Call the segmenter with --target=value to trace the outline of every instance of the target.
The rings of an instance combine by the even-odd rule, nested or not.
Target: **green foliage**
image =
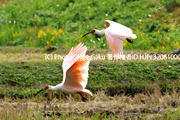
[[[127,26],[133,29],[134,33],[139,37],[134,40],[134,45],[125,42],[124,47],[125,49],[158,50],[172,50],[180,47],[180,41],[178,37],[179,32],[180,28],[178,27],[174,28],[173,26],[166,24],[160,22],[156,17],[156,13],[161,11],[163,5],[168,9],[167,5],[173,7],[177,0],[161,0],[160,4],[157,0],[150,1],[144,0],[120,0],[122,1],[115,0],[107,1],[101,0],[97,1],[93,0],[92,1],[74,0],[28,0],[24,1],[20,0],[14,0],[9,2],[5,5],[0,5],[0,46],[11,46],[22,45],[28,47],[42,47],[48,45],[47,43],[50,42],[51,38],[54,37],[55,41],[50,44],[56,46],[62,45],[67,47],[71,47],[75,44],[80,42],[84,42],[88,47],[101,48],[108,48],[107,42],[105,37],[90,35],[80,40],[81,35],[94,29],[104,29],[105,27],[103,23],[107,19],[112,20]],[[55,37],[48,35],[40,38],[38,36],[39,31],[44,31],[45,33],[48,28],[50,28],[57,31],[62,28],[63,34]],[[167,16],[165,12],[164,19],[173,19],[173,15]]]
[[[174,9],[177,4],[177,1],[179,0],[160,0],[161,2],[167,10],[169,12],[173,10],[171,9]]]
[[[156,83],[159,84],[163,91],[170,90],[174,88],[176,89],[180,89],[180,85],[179,81],[180,77],[180,61],[160,61],[158,62],[125,62],[121,63],[115,62],[91,62],[90,67],[87,88],[94,92],[100,90],[104,90],[107,94],[112,95],[123,93],[128,94],[132,94],[136,93],[143,92],[148,85],[152,83]],[[8,85],[10,87],[17,87],[22,89],[20,90],[16,89],[16,90],[5,91],[9,96],[22,98],[27,97],[31,97],[38,90],[49,84],[50,85],[56,85],[62,81],[62,71],[61,62],[42,62],[34,62],[20,63],[16,62],[8,63],[0,63],[0,84],[4,86],[4,85]],[[0,92],[1,97],[5,93]],[[28,89],[35,89],[33,90],[26,90]]]
[[[51,28],[47,28],[45,32],[42,30],[39,31],[38,35],[38,39],[39,40],[35,41],[35,45],[38,47],[43,47],[47,45],[59,46],[58,45],[58,44],[60,41],[62,45],[63,44],[63,40],[62,42],[61,38],[63,31],[62,29],[56,30],[57,29],[51,30]],[[31,39],[31,41],[33,45],[33,41]]]

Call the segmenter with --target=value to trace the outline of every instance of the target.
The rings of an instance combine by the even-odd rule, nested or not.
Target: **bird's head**
[[[80,38],[82,38],[89,34],[92,34],[96,32],[96,30],[94,28],[92,31],[85,34]]]
[[[44,89],[44,90],[48,90],[49,88],[48,84]]]
[[[36,95],[43,91],[50,89],[49,88],[48,84],[47,86],[42,89],[39,90],[36,94]]]
[[[95,33],[97,31],[94,29],[89,33]]]

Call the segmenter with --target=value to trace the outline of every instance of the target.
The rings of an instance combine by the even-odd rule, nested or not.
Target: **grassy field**
[[[89,72],[89,80],[87,88],[94,92],[99,90],[103,90],[109,95],[114,95],[122,93],[129,94],[129,95],[144,91],[148,88],[149,84],[157,83],[162,89],[162,92],[166,92],[166,90],[170,90],[175,89],[179,90],[180,88],[179,83],[180,85],[180,74],[179,76],[180,68],[180,61],[162,61],[156,62],[158,61],[152,62],[118,62],[104,61],[100,62],[95,62],[91,62]],[[27,90],[30,89],[37,89],[43,87],[48,84],[56,85],[62,81],[62,71],[61,67],[62,61],[52,61],[54,62],[47,61],[39,62],[20,62],[0,63],[0,82],[5,91],[0,93],[4,93],[8,96],[23,98],[33,93],[32,92],[38,90]],[[10,86],[10,90],[6,89]]]
[[[68,119],[83,120],[104,120],[102,119],[116,120],[180,120],[180,56],[173,57],[173,59],[164,59],[169,55],[174,55],[173,51],[180,48],[180,1],[178,0],[113,0],[109,1],[99,0],[100,1],[92,0],[90,1],[76,0],[0,0],[0,120],[21,120],[38,119],[36,120],[50,119],[55,120],[60,119],[64,120]],[[69,52],[70,48],[75,46],[80,42],[84,43],[88,48],[87,54],[91,56],[99,55],[107,57],[103,60],[92,60],[89,67],[89,75],[87,87],[93,93],[93,97],[87,96],[88,102],[82,102],[79,94],[69,94],[58,91],[44,91],[37,95],[36,92],[48,85],[55,85],[61,82],[63,76],[62,65],[63,59],[59,60],[47,60],[47,55],[65,55]],[[89,35],[82,39],[79,37],[93,29],[105,29],[104,22],[107,19],[112,20],[131,28],[137,37],[132,45],[126,41],[123,43],[125,58],[128,55],[150,55],[154,59],[143,59],[119,60],[109,59],[108,56],[111,52],[107,44],[105,36]]]
[[[85,103],[81,102],[80,96],[74,94],[70,95],[59,91],[53,92],[48,91],[40,93],[37,97],[35,93],[48,84],[53,85],[58,84],[62,79],[62,61],[55,60],[51,61],[43,60],[43,57],[38,54],[36,60],[32,59],[24,59],[19,52],[19,57],[16,53],[11,54],[20,59],[15,59],[4,62],[5,61],[0,61],[0,112],[0,119],[52,119],[118,119],[147,119],[174,120],[180,118],[180,110],[179,106],[180,96],[179,92],[180,88],[180,74],[179,76],[180,68],[180,61],[176,60],[162,61],[131,61],[127,62],[119,61],[93,61],[90,63],[89,74],[89,78],[87,88],[94,93],[94,97],[88,97],[89,101]],[[9,56],[9,53],[3,53],[4,56]],[[160,106],[161,112],[157,111]],[[25,54],[26,58],[29,54]]]
[[[180,60],[134,60],[130,61],[116,60],[92,60],[90,64],[89,73],[89,78],[87,88],[93,92],[94,97],[88,97],[88,102],[84,103],[80,100],[80,96],[76,94],[67,94],[59,91],[51,92],[49,91],[43,92],[36,96],[36,92],[47,85],[56,85],[62,81],[62,60],[45,60],[45,54],[55,54],[64,55],[68,53],[68,49],[66,48],[59,47],[52,51],[48,51],[49,47],[43,48],[6,47],[1,47],[0,60],[0,118],[5,120],[33,119],[98,119],[142,119],[147,119],[174,120],[180,118],[180,96],[179,92],[180,88]],[[103,55],[110,53],[110,50],[88,49],[88,55],[99,54]],[[133,53],[138,54],[148,53],[149,54],[158,54],[154,51],[125,51],[125,54]],[[158,107],[161,107],[161,112],[158,112]],[[171,54],[168,51],[167,54]]]
[[[145,0],[120,0],[122,1],[114,0],[110,1],[98,0],[100,1],[66,0],[61,1],[57,0],[25,0],[27,1],[19,0],[4,0],[7,2],[0,2],[0,46],[13,46],[36,47],[41,47],[49,45],[56,46],[61,46],[70,47],[80,42],[84,42],[88,47],[95,48],[108,48],[107,43],[105,37],[90,35],[83,39],[79,39],[81,35],[94,29],[105,29],[104,20],[108,19],[115,21],[132,28],[137,37],[134,41],[133,46],[125,41],[124,44],[124,48],[131,50],[133,49],[163,51],[171,51],[175,49],[180,48],[180,43],[179,36],[180,28],[179,24],[180,20],[179,13],[179,0],[153,0],[149,1]]]
[[[50,99],[49,101],[40,96],[35,97],[37,98],[18,100],[20,99],[13,100],[6,97],[2,100],[1,98],[0,109],[0,116],[2,120],[15,120],[38,119],[53,119],[51,120],[60,119],[75,119],[100,120],[98,119],[118,120],[122,119],[133,120],[139,119],[144,120],[178,120],[180,117],[180,110],[179,105],[180,97],[179,93],[175,92],[175,91],[170,94],[167,93],[162,95],[159,88],[155,84],[154,91],[150,94],[136,94],[134,97],[121,95],[122,96],[113,96],[115,97],[108,96],[103,92],[99,92],[94,95],[88,102],[77,101],[78,97],[75,99],[75,96],[69,96],[65,99],[62,97],[58,99],[56,98]],[[157,111],[159,107],[161,111]]]

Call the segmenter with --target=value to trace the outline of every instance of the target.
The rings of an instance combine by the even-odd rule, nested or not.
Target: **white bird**
[[[83,94],[87,94],[91,96],[92,96],[92,93],[88,90],[84,88],[86,87],[88,80],[88,72],[89,68],[90,58],[89,56],[85,56],[87,49],[87,47],[80,43],[76,47],[71,49],[67,56],[65,58],[63,62],[62,69],[63,67],[63,81],[55,86],[48,85],[43,89],[38,92],[38,93],[43,90],[60,90],[67,93],[79,93],[81,97],[82,101],[86,101],[87,100],[83,95]]]
[[[101,35],[105,35],[109,46],[111,50],[114,55],[117,54],[123,54],[123,41],[126,40],[131,43],[133,43],[133,41],[128,38],[136,39],[138,37],[134,34],[133,34],[132,30],[129,28],[125,26],[115,22],[109,20],[105,20],[105,23],[106,29],[100,30],[93,29],[92,31],[85,34],[81,37],[81,38],[91,33],[94,34]]]

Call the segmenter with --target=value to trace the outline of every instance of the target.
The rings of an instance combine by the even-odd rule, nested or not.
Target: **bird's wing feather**
[[[123,54],[123,39],[125,38],[120,38],[116,36],[114,37],[112,36],[110,32],[106,31],[105,34],[108,44],[111,50],[114,55],[117,54]]]
[[[81,44],[78,44],[74,49],[73,47],[65,58],[63,62],[62,69],[63,67],[63,84],[65,82],[66,74],[67,70],[81,57],[85,56],[87,49],[87,47],[80,43]]]
[[[119,34],[119,32],[128,34],[132,34],[133,32],[131,28],[130,30],[130,28],[118,23],[117,23],[113,21],[107,20],[105,21],[105,25],[108,29],[108,27],[115,31],[117,31]]]
[[[67,72],[66,74],[66,78],[64,84],[67,88],[75,90],[75,89],[78,90],[82,90],[86,87],[88,79],[88,72],[89,68],[90,58],[89,56],[86,56],[79,58],[70,68]]]

